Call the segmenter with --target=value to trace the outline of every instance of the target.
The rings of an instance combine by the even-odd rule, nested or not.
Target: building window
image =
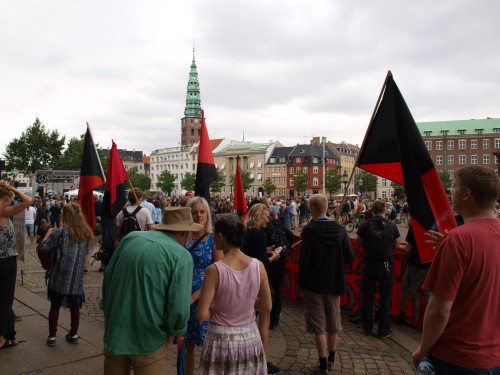
[[[432,142],[430,141],[425,141],[425,145],[428,151],[431,151],[432,149]]]
[[[477,149],[477,140],[473,139],[475,140],[471,140],[471,149]]]
[[[462,165],[466,164],[466,155],[459,155],[459,164]]]
[[[485,129],[475,129],[476,134],[483,134],[484,130]]]
[[[426,136],[431,136],[432,132],[433,131],[425,131],[424,134]]]
[[[318,173],[318,166],[313,166],[313,173],[316,174]]]
[[[303,172],[307,174],[308,172],[308,167],[306,166],[303,167]]]
[[[443,148],[443,142],[441,141],[436,141],[436,150],[442,150]]]
[[[282,183],[285,184],[286,182],[286,177],[282,176],[284,177],[281,177]]]
[[[382,198],[387,198],[387,193],[384,189],[384,191],[382,191]]]
[[[489,164],[490,162],[490,155],[486,154],[484,154],[483,157],[483,164]]]
[[[263,178],[262,179],[262,174],[259,173],[257,176],[257,181],[262,182]]]
[[[301,167],[297,166],[296,169],[297,174],[300,170],[301,172]]]
[[[460,130],[458,130],[458,134],[461,135],[465,135],[466,131],[467,130],[462,129]]]
[[[496,149],[500,148],[500,139],[495,139],[495,149]]]
[[[313,186],[317,186],[319,185],[318,183],[318,179],[317,177],[313,177]]]
[[[500,134],[500,128],[494,128],[493,131],[493,133],[498,134]]]
[[[292,177],[290,180],[290,186],[294,186],[294,181]]]
[[[286,168],[284,165],[281,169],[281,172],[286,172]]]
[[[447,146],[448,150],[454,150],[454,141],[452,140],[448,140],[447,142]]]
[[[448,130],[443,130],[442,129],[441,134],[444,136],[448,135]]]
[[[454,165],[454,156],[452,155],[448,155],[448,165]]]
[[[252,168],[253,170],[255,163],[253,162],[250,163],[250,168]],[[246,168],[248,169],[248,163]]]
[[[296,163],[300,163],[301,162],[301,158],[299,157],[296,158]]]
[[[258,162],[258,163],[257,167],[260,168],[262,168],[262,162]]]
[[[387,179],[383,178],[382,179],[381,183],[382,185],[383,186],[387,186]]]
[[[489,149],[490,147],[490,140],[488,139],[483,139],[483,149]]]
[[[459,140],[459,150],[465,150],[466,148],[466,140]]]
[[[294,174],[294,167],[290,167],[290,174]]]
[[[477,164],[478,162],[478,160],[477,155],[471,155],[471,164]]]
[[[436,165],[442,165],[443,163],[443,156],[436,156]]]

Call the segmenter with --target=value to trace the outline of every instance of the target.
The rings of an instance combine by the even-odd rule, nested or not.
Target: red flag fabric
[[[436,223],[440,231],[450,230],[456,226],[455,218],[436,169],[413,118],[390,72],[389,72],[382,100],[374,117],[373,122],[367,132],[358,160],[358,167],[365,170],[405,186],[413,228],[421,262],[428,262],[432,260],[435,253],[431,246],[425,243],[424,233]]]
[[[105,183],[103,169],[87,122],[87,129],[84,142],[84,146],[80,176],[78,198],[77,202],[81,206],[82,212],[91,228],[95,231],[96,225],[95,212],[93,190]]]
[[[125,169],[117,148],[117,146],[113,140],[112,142],[112,146],[109,157],[109,160],[106,177],[106,183],[105,192],[103,200],[103,216],[107,216],[113,218],[117,215],[127,202],[126,191],[126,183],[129,179],[128,175]]]
[[[199,145],[198,150],[198,159],[195,186],[195,195],[203,197],[210,203],[210,183],[217,179],[217,173],[211,148],[203,110],[202,111],[202,120]]]
[[[242,222],[244,222],[246,217],[247,209],[247,205],[245,199],[242,181],[240,167],[240,159],[239,154],[236,159],[236,172],[234,182],[234,209],[239,211],[241,214]]]

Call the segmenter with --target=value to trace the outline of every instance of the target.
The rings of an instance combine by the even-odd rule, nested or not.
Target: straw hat
[[[184,231],[195,232],[199,231],[203,229],[203,225],[195,223],[192,218],[191,208],[187,207],[170,207],[166,208],[162,218],[162,223],[157,224],[153,226],[157,230],[180,231]]]

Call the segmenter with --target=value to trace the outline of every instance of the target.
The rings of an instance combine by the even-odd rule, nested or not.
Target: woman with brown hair
[[[69,307],[71,314],[71,330],[66,336],[66,341],[74,344],[78,343],[78,330],[80,314],[80,309],[84,300],[83,283],[84,265],[89,246],[89,240],[93,237],[93,233],[85,219],[78,204],[71,203],[64,206],[61,217],[62,227],[57,229],[49,228],[42,242],[41,250],[45,252],[57,251],[57,261],[50,271],[48,286],[48,296],[51,302],[51,306],[49,314],[49,336],[47,340],[47,345],[54,346],[56,342],[56,335],[60,306]]]
[[[14,298],[15,285],[17,270],[17,258],[16,243],[13,224],[10,218],[27,208],[32,203],[32,199],[23,193],[8,184],[8,183],[0,179],[0,349],[16,346],[19,342],[15,339],[14,314],[12,310],[12,306]],[[12,205],[12,201],[15,195],[21,198],[21,202]]]

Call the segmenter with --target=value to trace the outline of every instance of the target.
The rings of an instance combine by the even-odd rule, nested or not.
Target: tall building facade
[[[193,56],[187,88],[186,104],[183,118],[181,120],[181,145],[184,146],[191,145],[199,142],[201,130],[201,125],[202,113],[200,93],[200,87],[198,77],[197,68],[195,60],[194,51],[193,52]]]

